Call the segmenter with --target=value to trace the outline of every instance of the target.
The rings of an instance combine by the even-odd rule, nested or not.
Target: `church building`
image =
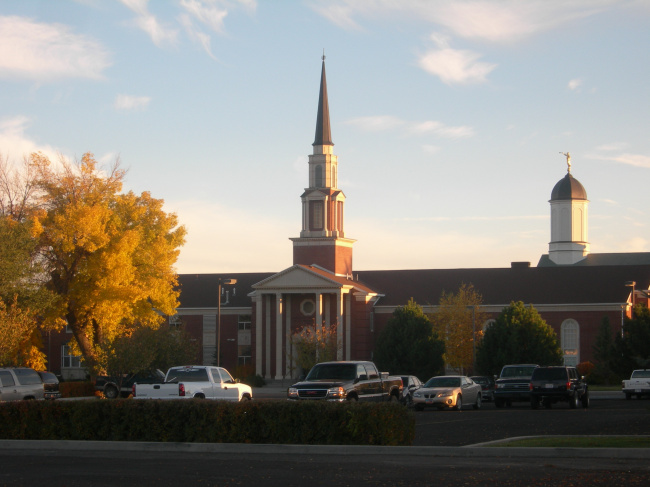
[[[613,328],[620,332],[633,304],[647,301],[650,282],[650,253],[591,254],[588,239],[588,202],[586,189],[571,173],[570,155],[566,153],[568,172],[550,192],[551,234],[548,254],[542,255],[535,268],[527,262],[514,262],[507,268],[380,270],[355,270],[353,266],[353,240],[344,233],[346,195],[338,185],[338,158],[334,153],[330,123],[325,66],[323,57],[315,135],[306,170],[307,186],[301,194],[302,216],[298,235],[292,238],[293,264],[277,273],[184,274],[178,276],[181,289],[180,304],[176,315],[169,317],[170,326],[182,325],[200,344],[201,356],[196,359],[204,364],[213,364],[218,354],[220,364],[232,371],[239,366],[249,366],[266,379],[291,379],[300,374],[292,362],[292,336],[306,326],[320,325],[335,326],[339,360],[371,360],[376,339],[397,307],[403,306],[412,298],[428,313],[434,313],[442,293],[456,293],[462,284],[471,284],[483,297],[482,312],[489,316],[489,321],[476,325],[485,328],[511,302],[521,301],[534,307],[558,335],[566,364],[573,365],[593,359],[594,340],[604,317],[608,317]],[[61,356],[62,372],[75,366]]]

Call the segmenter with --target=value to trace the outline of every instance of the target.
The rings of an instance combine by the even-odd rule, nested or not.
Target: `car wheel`
[[[358,402],[358,397],[354,394],[347,396],[347,400],[353,402]]]
[[[502,399],[495,399],[495,407],[498,408],[502,408],[504,405],[504,403]]]
[[[400,402],[399,401],[399,399],[397,395],[395,394],[391,394],[389,397],[389,402],[394,403]]]
[[[581,400],[582,406],[582,407],[586,409],[589,408],[590,402],[589,393],[588,391],[584,393]]]
[[[248,401],[252,400],[251,396],[248,394],[243,394],[239,402]]]
[[[577,408],[578,400],[577,392],[574,392],[574,395],[571,397],[569,401],[569,405],[571,409],[575,409]]]
[[[478,410],[481,408],[482,404],[482,398],[480,392],[477,396],[476,402],[473,406],[473,409]]]
[[[538,409],[539,407],[539,400],[536,398],[532,397],[530,403],[531,401],[531,408],[534,409]]]
[[[625,396],[626,400],[631,400],[632,398],[632,394],[628,393],[626,393]]]
[[[119,396],[118,391],[116,387],[111,385],[109,385],[104,388],[104,396],[108,399],[115,399]]]
[[[548,399],[544,399],[543,404],[546,409],[551,409],[552,404],[550,400]]]
[[[458,395],[456,399],[456,403],[454,409],[460,411],[462,408],[462,396],[460,395]]]

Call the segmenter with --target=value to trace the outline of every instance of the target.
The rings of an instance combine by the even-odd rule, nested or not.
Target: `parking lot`
[[[515,403],[511,408],[495,408],[493,403],[485,402],[480,410],[474,410],[470,407],[459,411],[440,411],[429,409],[416,413],[416,435],[414,445],[421,446],[462,446],[522,436],[557,435],[650,435],[650,400],[626,400],[622,397],[615,399],[599,399],[595,392],[589,409],[570,409],[568,405],[563,403],[556,404],[550,409],[532,410],[528,403]]]

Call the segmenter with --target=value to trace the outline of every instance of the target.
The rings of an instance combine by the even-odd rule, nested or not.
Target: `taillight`
[[[571,382],[567,382],[566,385],[566,390],[570,390],[571,388]]]
[[[185,396],[185,387],[183,383],[179,383],[179,396]]]
[[[136,397],[136,386],[135,382],[132,386],[132,396],[135,397]]]
[[[531,391],[533,390],[533,386],[532,382],[530,383],[529,384],[529,390]]]

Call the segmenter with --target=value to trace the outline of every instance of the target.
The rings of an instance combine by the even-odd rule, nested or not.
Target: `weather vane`
[[[569,152],[565,153],[561,152],[559,153],[563,155],[566,157],[568,173],[570,173],[571,169],[571,157]]]

